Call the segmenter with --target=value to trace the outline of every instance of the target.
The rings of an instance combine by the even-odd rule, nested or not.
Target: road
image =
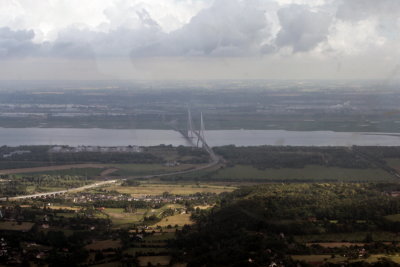
[[[207,169],[216,166],[219,162],[224,161],[214,153],[211,147],[210,148],[199,132],[194,131],[197,137],[202,143],[205,150],[209,153],[211,160],[209,164],[192,169],[188,170],[168,173],[154,174],[153,175],[141,176],[135,178],[154,178],[173,175],[187,174]],[[114,183],[125,179],[116,179],[114,180],[110,180],[96,183],[76,188],[69,189],[65,190],[50,192],[40,193],[28,195],[23,195],[19,196],[9,197],[8,200],[16,200],[32,198],[43,197],[62,194],[84,190],[101,186],[108,184]],[[0,201],[4,201],[8,199],[4,197],[0,199]]]
[[[115,183],[124,179],[115,179],[113,180],[109,180],[101,182],[97,182],[93,184],[87,185],[81,187],[68,189],[59,191],[40,193],[28,195],[24,195],[9,197],[8,200],[17,200],[41,197],[45,197],[55,195],[63,194],[80,191],[105,185]],[[183,171],[166,173],[156,174],[144,176],[138,176],[135,178],[154,178],[166,176],[184,174],[191,173],[207,169],[217,165],[219,162],[219,157],[212,157],[212,162],[206,165],[202,166],[192,169]],[[4,201],[8,199],[5,197],[0,198],[0,201]]]
[[[96,187],[105,185],[108,184],[115,183],[119,180],[107,180],[109,181],[97,182],[93,184],[87,185],[81,187],[68,189],[59,191],[40,193],[28,195],[23,195],[19,196],[9,197],[8,200],[17,200],[30,198],[43,197],[52,196],[50,195],[64,194],[66,193],[80,191]],[[0,198],[0,201],[4,201],[8,199],[5,197]]]

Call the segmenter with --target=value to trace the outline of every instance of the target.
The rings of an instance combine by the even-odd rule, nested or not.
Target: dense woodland
[[[359,148],[351,147],[302,147],[280,146],[236,147],[232,146],[215,147],[215,152],[224,157],[231,164],[248,164],[260,169],[271,168],[300,168],[306,165],[321,165],[331,167],[360,168],[366,168],[373,167],[376,165],[364,155],[358,152]],[[400,148],[391,148],[391,153],[385,153],[393,157],[400,157]],[[370,153],[376,153],[373,151],[379,151],[379,153],[384,153],[385,149],[383,148],[370,147],[364,149]]]
[[[160,157],[158,157],[150,153],[109,153],[91,152],[69,153],[49,153],[49,146],[28,146],[12,147],[2,146],[0,149],[0,155],[3,155],[14,151],[23,150],[29,151],[32,153],[17,154],[7,157],[0,156],[0,165],[0,169],[25,168],[32,167],[54,165],[87,163],[93,162],[100,163],[161,163],[166,162]]]
[[[153,147],[146,147],[143,152],[137,152],[133,153],[125,152],[102,152],[56,153],[48,151],[52,146],[22,146],[16,147],[0,146],[0,169],[26,168],[44,166],[70,164],[93,163],[105,163],[109,164],[116,163],[122,164],[126,163],[141,164],[160,164],[168,162],[164,157],[164,154],[172,154],[176,153],[177,157],[177,162],[183,163],[196,164],[207,163],[209,160],[209,155],[202,149],[181,146],[175,147],[162,145]],[[30,151],[30,153],[17,154],[7,157],[3,156],[16,151]]]
[[[216,207],[208,211],[199,211],[192,216],[196,223],[193,227],[188,226],[180,232],[176,245],[180,249],[180,253],[185,252],[190,266],[268,266],[273,263],[291,266],[295,264],[287,255],[302,253],[310,254],[314,253],[318,254],[318,248],[310,248],[296,242],[293,237],[297,235],[332,233],[350,233],[356,231],[388,231],[396,233],[400,231],[400,223],[387,220],[386,215],[400,213],[400,198],[390,196],[387,191],[399,189],[397,184],[272,184],[267,185],[242,188],[224,196]],[[382,252],[381,247],[378,243],[372,252]],[[366,236],[366,242],[373,242]],[[396,246],[392,249],[398,250]]]

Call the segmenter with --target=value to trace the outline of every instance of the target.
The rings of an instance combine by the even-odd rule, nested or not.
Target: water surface
[[[76,146],[81,145],[104,146],[124,146],[128,145],[151,146],[163,144],[176,146],[183,145],[189,145],[186,139],[178,132],[171,130],[123,129],[104,129],[92,128],[88,129],[74,128],[0,128],[0,145],[14,146],[23,145],[65,145]],[[237,146],[278,145],[303,146],[349,146],[353,145],[364,146],[400,146],[400,134],[396,133],[365,133],[343,132],[321,131],[296,131],[274,130],[213,130],[205,132],[205,136],[209,145],[214,146],[228,145],[233,144]]]

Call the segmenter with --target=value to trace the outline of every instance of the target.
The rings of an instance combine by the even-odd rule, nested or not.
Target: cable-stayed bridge
[[[199,130],[195,130],[192,119],[191,111],[188,107],[188,112],[187,129],[185,130],[179,130],[179,131],[188,141],[192,146],[197,146],[198,148],[200,144],[209,154],[213,162],[217,162],[220,160],[219,159],[215,154],[212,149],[207,143],[205,135],[205,127],[203,115],[204,114],[200,113],[200,126]]]

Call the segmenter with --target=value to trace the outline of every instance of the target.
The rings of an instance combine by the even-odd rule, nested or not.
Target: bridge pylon
[[[188,105],[188,116],[187,131],[187,135],[190,141],[191,140],[194,138],[194,132],[192,120],[191,111]]]

